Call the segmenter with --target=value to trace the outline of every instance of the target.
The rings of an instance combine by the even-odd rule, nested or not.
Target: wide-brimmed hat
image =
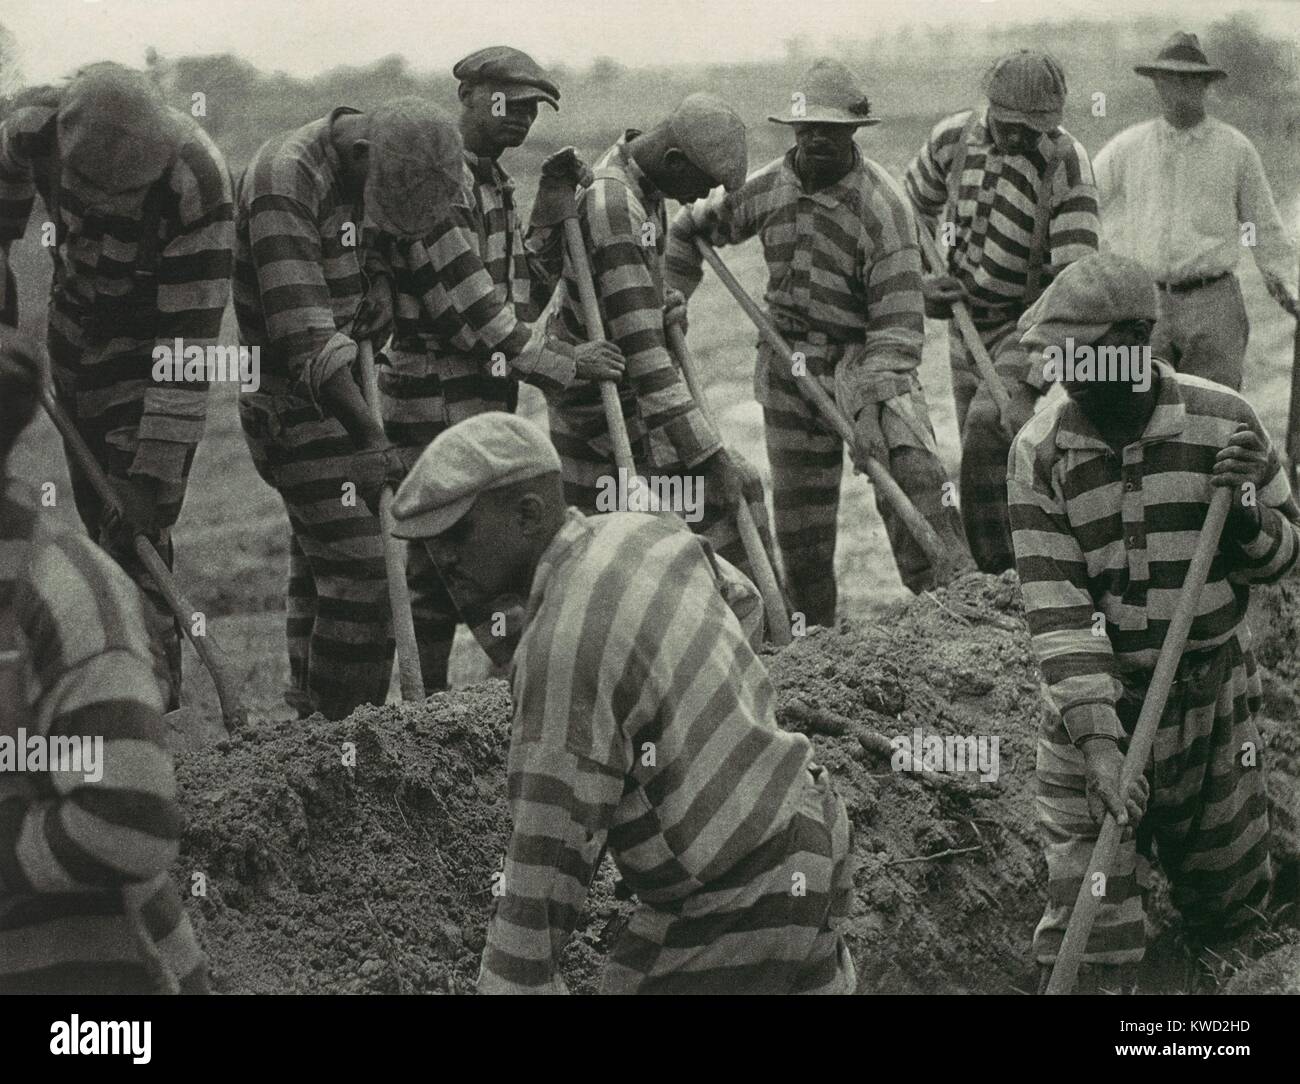
[[[768,116],[769,121],[781,124],[832,124],[858,126],[868,126],[880,123],[879,118],[870,116],[870,102],[848,66],[829,58],[823,58],[816,61],[793,91],[789,113],[780,115],[774,114]]]
[[[1064,73],[1059,63],[1048,53],[1024,49],[999,57],[985,75],[990,118],[1002,122],[1023,124],[1042,132],[1051,132],[1062,123],[1067,92]]]
[[[1133,70],[1138,74],[1148,77],[1166,73],[1202,75],[1211,80],[1227,77],[1225,71],[1210,64],[1195,34],[1179,30],[1165,42],[1154,61],[1136,65]]]

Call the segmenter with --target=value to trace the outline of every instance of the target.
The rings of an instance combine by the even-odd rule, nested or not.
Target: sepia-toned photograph
[[[345,995],[374,1021],[425,994],[871,995],[901,1022],[923,996],[970,995],[1061,1028],[1041,997],[1096,995],[1093,1056],[1247,1057],[1271,1002],[1223,995],[1300,994],[1300,301],[1300,1],[967,0],[446,2],[392,0],[3,0],[0,40],[0,993],[30,1016],[36,1051],[151,1061],[150,1042],[198,1033],[197,1013],[102,995],[222,994],[256,1032],[295,995]]]

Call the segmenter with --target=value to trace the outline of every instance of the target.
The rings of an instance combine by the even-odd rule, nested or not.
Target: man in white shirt
[[[1281,221],[1257,150],[1239,130],[1205,113],[1205,98],[1210,84],[1227,74],[1209,63],[1195,35],[1179,31],[1169,39],[1153,62],[1137,65],[1134,71],[1153,80],[1164,115],[1122,131],[1101,150],[1093,162],[1107,244],[1112,250],[1140,261],[1153,273],[1159,288],[1159,321],[1150,340],[1154,354],[1170,361],[1179,371],[1207,378],[1239,390],[1249,328],[1240,288],[1234,272],[1243,247],[1250,248],[1271,296],[1290,313],[1296,310],[1290,287],[1296,268],[1295,251]]]

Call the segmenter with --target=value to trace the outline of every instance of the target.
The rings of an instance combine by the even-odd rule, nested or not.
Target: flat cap
[[[558,111],[559,89],[541,66],[526,53],[508,46],[491,46],[479,50],[460,60],[453,68],[453,76],[461,82],[489,82],[501,84],[507,101],[543,100]]]
[[[692,163],[730,192],[743,186],[748,171],[745,125],[738,114],[721,99],[711,94],[701,92],[688,95],[674,111],[668,121],[674,142]]]
[[[392,505],[395,537],[410,539],[429,538],[445,532],[470,510],[478,496],[483,492],[562,470],[559,456],[546,434],[527,419],[501,411],[489,411],[459,422],[437,436],[423,452],[399,488]]]
[[[1022,49],[999,58],[985,75],[990,116],[995,120],[1024,124],[1042,132],[1050,132],[1060,125],[1063,119],[1067,91],[1064,73],[1060,65],[1051,55],[1044,52]]]
[[[367,132],[370,148],[365,196],[366,213],[381,230],[396,236],[422,238],[430,234],[452,202],[462,198],[463,143],[456,123],[449,115],[425,99],[409,96],[385,102],[372,111]]]
[[[1094,344],[1114,323],[1136,319],[1155,320],[1157,316],[1157,294],[1153,276],[1143,265],[1132,259],[1111,253],[1092,253],[1072,263],[1060,272],[1047,289],[1021,317],[1018,324],[1021,344],[1031,351],[1056,346],[1064,349],[1067,337],[1077,344]]]
[[[111,195],[143,189],[161,177],[177,153],[187,133],[182,119],[168,107],[159,90],[145,74],[108,61],[82,68],[61,95],[56,126],[62,165],[99,194]]]

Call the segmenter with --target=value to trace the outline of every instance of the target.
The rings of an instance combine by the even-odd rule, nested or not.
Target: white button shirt
[[[1189,129],[1179,130],[1160,117],[1119,132],[1096,156],[1093,166],[1101,202],[1104,247],[1137,260],[1149,269],[1158,281],[1176,283],[1235,270],[1243,249],[1250,248],[1262,273],[1293,284],[1297,259],[1275,203],[1258,153],[1249,139],[1232,126],[1210,116]],[[1253,239],[1244,226],[1254,224]]]

